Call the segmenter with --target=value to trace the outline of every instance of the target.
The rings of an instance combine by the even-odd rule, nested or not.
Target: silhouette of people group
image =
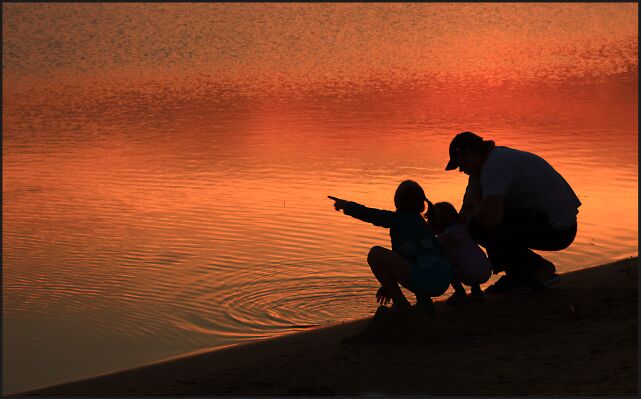
[[[394,195],[395,211],[371,208],[357,203],[331,196],[335,209],[355,218],[390,230],[391,249],[378,246],[371,247],[366,259],[380,286],[375,296],[380,305],[392,303],[391,310],[400,311],[415,309],[432,313],[434,309],[432,298],[443,295],[450,285],[455,292],[446,300],[447,304],[461,304],[471,301],[482,301],[485,294],[505,294],[517,291],[542,291],[560,280],[553,263],[532,250],[557,251],[567,248],[574,240],[577,230],[577,214],[581,203],[567,181],[543,158],[533,153],[498,145],[471,132],[461,132],[453,138],[449,147],[449,161],[445,167],[448,171],[457,169],[469,176],[461,208],[458,213],[452,204],[446,202],[432,203],[418,183],[411,180],[401,181]],[[413,307],[400,289],[401,285],[415,294],[417,302]],[[492,274],[504,274],[483,292],[480,285],[488,281]],[[465,286],[471,287],[468,296]]]

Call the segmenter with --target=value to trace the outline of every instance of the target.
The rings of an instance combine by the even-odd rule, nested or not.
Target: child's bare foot
[[[469,302],[469,298],[465,292],[455,292],[454,294],[449,297],[445,302],[449,305],[459,305],[464,304]]]
[[[484,296],[483,292],[480,287],[480,286],[477,285],[472,287],[470,295],[470,299],[475,302],[480,302],[484,301]]]
[[[485,301],[483,292],[482,291],[480,292],[471,292],[470,297],[471,300],[475,302],[481,302]]]
[[[414,305],[411,308],[414,313],[425,314],[429,315],[437,313],[436,309],[432,301],[430,300],[431,301],[426,301],[418,302]]]
[[[411,309],[411,304],[407,300],[405,301],[394,301],[390,309],[391,311],[396,312],[403,312],[407,311]]]

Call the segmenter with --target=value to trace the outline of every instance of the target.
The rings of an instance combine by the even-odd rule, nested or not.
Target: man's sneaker
[[[560,280],[560,276],[555,273],[556,269],[553,263],[544,259],[543,258],[541,263],[535,270],[531,272],[526,282],[527,285],[531,287],[533,291],[539,291],[547,288],[554,284]]]
[[[560,281],[561,277],[557,274],[555,273],[546,280],[542,282],[537,281],[535,280],[531,280],[529,284],[533,291],[540,291],[548,288],[559,281]]]
[[[538,282],[542,285],[550,279],[556,273],[556,269],[553,263],[545,259],[541,258],[540,264],[529,274],[529,278],[534,281]]]
[[[553,275],[547,280],[542,284],[545,288],[549,288],[552,285],[560,281],[561,279],[560,275],[556,274]]]
[[[535,280],[531,279],[527,281],[523,284],[518,285],[513,291],[514,294],[529,294],[541,291],[546,289],[559,281],[560,281],[561,277],[557,274],[553,274],[552,276],[542,283]]]

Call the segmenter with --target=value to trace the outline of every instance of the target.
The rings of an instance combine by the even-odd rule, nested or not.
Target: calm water
[[[3,36],[3,385],[6,393],[136,366],[205,348],[211,348],[371,315],[376,306],[374,295],[377,285],[364,259],[371,245],[390,245],[387,231],[334,212],[329,194],[392,210],[395,186],[408,177],[421,183],[432,201],[449,201],[459,208],[467,176],[444,170],[449,142],[458,131],[471,130],[502,145],[532,151],[546,158],[566,177],[581,199],[577,240],[568,250],[548,255],[563,272],[638,254],[638,65],[636,4],[567,6],[469,5],[272,5],[84,5],[4,5]],[[452,22],[479,16],[494,23],[482,30],[482,40],[452,27]],[[470,68],[471,59],[483,61]]]

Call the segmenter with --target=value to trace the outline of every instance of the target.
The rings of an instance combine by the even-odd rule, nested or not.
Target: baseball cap
[[[450,143],[449,150],[450,159],[444,170],[453,170],[459,167],[459,155],[462,150],[468,148],[478,148],[483,142],[483,138],[471,132],[468,131],[457,134]]]

